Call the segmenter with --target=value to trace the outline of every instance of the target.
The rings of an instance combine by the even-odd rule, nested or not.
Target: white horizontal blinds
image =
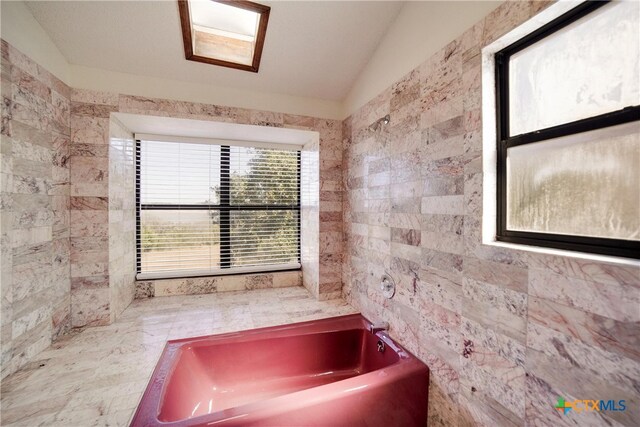
[[[140,173],[143,178],[140,183],[141,204],[214,204],[219,202],[220,168],[220,146],[199,144],[183,143],[178,144],[169,142],[153,141],[140,141]]]
[[[299,266],[299,152],[295,151],[198,143],[144,140],[139,142],[138,155],[139,216],[138,231],[138,277],[169,277],[229,273],[240,271],[272,270],[280,265],[286,268]]]
[[[232,146],[230,150],[230,204],[234,209],[230,213],[231,267],[240,267],[295,263],[298,262],[299,216],[299,152],[271,149]]]
[[[220,261],[220,245],[219,212],[206,207],[206,205],[219,203],[220,171],[220,146],[188,143],[176,143],[160,141],[140,141],[139,171],[140,206],[138,242],[140,253],[138,259],[138,271],[145,273],[219,269]],[[201,210],[187,209],[191,205],[203,205]]]

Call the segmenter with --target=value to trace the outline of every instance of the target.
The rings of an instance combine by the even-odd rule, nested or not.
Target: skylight
[[[270,9],[270,7],[248,1],[206,0],[178,0],[186,59],[206,63],[249,71],[258,72]]]

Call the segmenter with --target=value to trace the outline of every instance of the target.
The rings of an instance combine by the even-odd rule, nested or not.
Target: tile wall
[[[319,133],[318,160],[320,189],[316,196],[317,216],[324,224],[318,224],[319,238],[305,241],[304,251],[317,253],[319,264],[316,283],[309,285],[320,300],[340,297],[342,246],[342,192],[341,181],[342,141],[340,121],[169,100],[165,100],[72,89],[6,42],[2,41],[2,154],[0,219],[2,247],[1,302],[2,378],[17,370],[69,328],[110,324],[135,296],[142,297],[187,293],[289,286],[300,284],[300,273],[273,273],[223,280],[144,281],[136,285],[131,270],[135,252],[132,139],[129,131],[115,121],[112,113],[123,112],[314,130]]]
[[[186,278],[151,280],[137,281],[135,287],[135,298],[147,298],[160,296],[183,295],[206,294],[218,292],[279,288],[302,286],[302,272],[298,270],[279,272],[244,274],[221,276]]]
[[[0,41],[1,59],[2,119],[1,125],[0,224],[1,241],[0,318],[2,378],[22,367],[35,355],[46,348],[70,327],[70,305],[69,174],[70,135],[69,118],[69,87],[4,41]]]
[[[303,253],[317,251],[319,261],[318,284],[308,286],[319,299],[340,298],[342,247],[342,177],[341,172],[342,150],[341,122],[284,114],[178,101],[146,98],[73,89],[71,114],[72,142],[92,147],[109,144],[109,123],[115,119],[111,114],[117,112],[135,114],[218,121],[276,127],[284,127],[317,131],[319,135],[318,162],[320,183],[318,197],[319,239],[311,240],[303,239]],[[113,288],[114,282],[109,279],[109,239],[97,233],[82,240],[84,250],[77,263],[72,262],[72,276],[75,270],[82,278],[83,287],[72,293],[75,301],[74,326],[90,325],[108,323],[119,314],[123,299],[111,300],[111,292],[102,285],[93,286],[93,277],[99,277],[99,281]],[[112,203],[121,203],[112,199],[111,186],[94,187],[87,184],[87,177],[110,181],[110,168],[118,168],[122,166],[107,162],[102,157],[102,152],[81,164],[81,168],[97,172],[93,175],[81,174],[74,175],[72,162],[72,209],[91,211],[87,217],[93,227],[108,229],[108,216],[113,216]],[[217,280],[189,280],[160,281],[156,284],[141,284],[134,290],[139,296],[189,293],[191,288],[196,294],[206,289],[223,289],[227,286],[238,287],[238,283],[217,286]],[[276,275],[270,275],[274,288],[292,282],[284,275],[281,282]],[[263,275],[255,275],[244,284],[247,289],[253,287],[253,283],[262,280]],[[175,291],[167,291],[167,283],[180,283]],[[135,229],[120,237],[127,239],[134,238]],[[125,197],[131,201],[134,197],[132,192]],[[105,168],[107,173],[97,173]],[[78,176],[78,181],[73,181],[73,176]],[[130,295],[127,290],[120,295]],[[133,183],[127,188],[134,189]],[[105,218],[104,211],[109,213]]]
[[[319,168],[320,164],[319,153],[319,141],[313,141],[306,144],[301,151],[301,259],[303,279],[303,283],[310,293],[318,299],[320,287],[319,260],[319,240],[320,218],[319,209],[320,205],[319,194],[320,183]]]
[[[108,139],[109,120],[115,120],[111,114],[116,112],[204,120],[210,120],[263,126],[282,127],[317,131],[319,135],[319,148],[315,165],[319,170],[316,187],[320,190],[309,196],[311,205],[315,205],[317,210],[315,214],[319,220],[319,237],[315,239],[304,239],[310,234],[303,232],[302,253],[313,254],[319,260],[316,284],[307,284],[312,293],[320,299],[340,298],[342,251],[342,125],[340,121],[319,119],[300,116],[170,100],[144,98],[135,96],[110,94],[74,89],[72,99],[72,130],[77,139],[88,139],[98,144]],[[148,280],[136,287],[138,296],[188,293],[192,291],[199,294],[204,289],[226,289],[240,286],[237,282],[221,280],[185,280],[162,281],[151,286]],[[107,267],[109,262],[100,240],[94,240],[87,243],[96,247],[86,247],[88,251],[75,268],[84,272],[85,268],[98,272]],[[92,315],[107,322],[110,311],[109,293],[98,289],[88,291],[93,306],[102,308],[91,310],[81,309],[84,316],[93,324]],[[84,192],[83,196],[87,198],[87,202],[82,204],[83,209],[95,211],[107,210],[111,212],[111,198]],[[291,279],[285,276],[280,282],[276,274],[271,281],[275,287],[291,283]],[[246,280],[244,285],[248,290],[265,275],[250,275],[255,277]],[[134,200],[134,189],[132,185],[128,194],[123,194],[124,199]],[[167,283],[179,283],[174,291],[167,291]],[[313,214],[305,216],[306,211],[303,207],[303,218],[313,221]],[[78,182],[78,189],[85,186],[85,182]],[[95,212],[96,218],[103,218]],[[93,224],[102,222],[98,219]],[[312,274],[306,277],[311,280]]]
[[[111,322],[131,303],[135,296],[136,242],[135,183],[136,179],[135,158],[135,142],[132,134],[116,117],[111,117],[109,135],[109,208],[108,212],[109,266],[110,312]]]
[[[343,271],[343,293],[348,302],[368,316],[390,321],[392,335],[431,367],[429,426],[497,425],[510,426],[640,425],[640,269],[631,267],[492,247],[481,244],[482,198],[481,48],[537,13],[548,2],[507,2],[369,102],[344,122],[344,228],[346,243]],[[567,399],[626,399],[628,411],[591,412],[566,417],[553,408],[559,396]],[[393,300],[384,300],[378,286],[382,273],[389,272],[399,287]],[[392,121],[376,131],[369,126],[387,113]]]
[[[117,97],[104,94],[90,94],[82,91],[72,90],[71,99],[71,192],[70,196],[71,216],[71,271],[72,323],[74,327],[93,326],[109,324],[113,317],[111,306],[111,295],[109,247],[110,217],[110,170],[124,165],[110,165],[110,113],[116,109]]]

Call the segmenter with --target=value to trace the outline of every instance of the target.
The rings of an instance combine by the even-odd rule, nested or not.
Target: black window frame
[[[615,111],[513,136],[509,135],[509,60],[511,56],[578,20],[599,8],[609,3],[609,1],[586,1],[533,32],[501,50],[495,54],[496,112],[497,150],[497,225],[496,240],[504,242],[613,256],[629,258],[640,258],[640,241],[561,234],[508,230],[506,226],[507,214],[507,175],[506,164],[508,148],[586,132],[640,120],[640,106],[631,106]]]
[[[235,271],[231,264],[231,248],[233,243],[231,239],[231,211],[264,211],[285,210],[297,212],[298,224],[297,255],[299,264],[301,261],[301,151],[297,150],[297,171],[298,191],[297,204],[293,205],[258,204],[232,205],[230,201],[231,188],[230,171],[231,145],[220,145],[220,201],[216,204],[141,204],[141,168],[140,164],[141,156],[141,139],[135,139],[135,159],[136,181],[135,195],[136,207],[136,274],[141,274],[141,220],[140,215],[143,210],[190,210],[219,211],[220,241],[220,270],[229,269],[228,273],[176,276],[180,272],[167,271],[168,277],[172,279],[217,276],[226,275],[272,273],[286,271],[298,271],[301,267],[296,268],[268,269],[263,270],[258,267],[249,271]],[[149,280],[163,279],[160,277]]]

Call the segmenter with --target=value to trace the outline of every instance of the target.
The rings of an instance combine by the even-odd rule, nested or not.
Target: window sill
[[[640,260],[630,258],[626,258],[595,254],[557,249],[543,247],[512,243],[503,242],[495,240],[483,241],[483,245],[497,247],[507,249],[538,253],[548,255],[567,257],[597,262],[627,266],[640,267]]]

